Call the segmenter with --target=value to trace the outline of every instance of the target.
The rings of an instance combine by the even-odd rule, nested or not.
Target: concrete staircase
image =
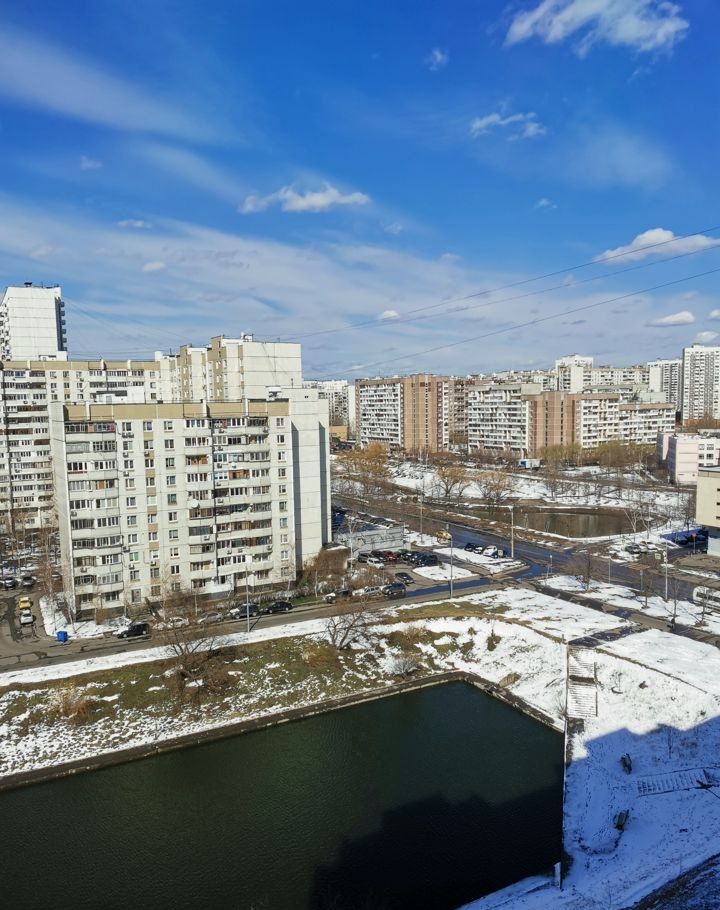
[[[571,719],[585,719],[597,716],[597,690],[595,661],[592,649],[569,645],[567,659],[567,689],[566,716]]]
[[[637,780],[638,795],[642,796],[659,794],[699,788],[705,788],[713,786],[704,768],[690,769],[644,777]]]

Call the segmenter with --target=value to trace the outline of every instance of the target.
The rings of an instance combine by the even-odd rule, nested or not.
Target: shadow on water
[[[524,795],[521,799],[492,805],[476,796],[454,805],[439,795],[384,813],[380,830],[342,843],[337,860],[316,870],[307,910],[424,910],[451,910],[527,876],[549,870],[560,859],[562,810],[556,787]]]

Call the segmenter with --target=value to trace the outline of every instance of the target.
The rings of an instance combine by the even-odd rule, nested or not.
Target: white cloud
[[[515,14],[506,37],[506,44],[514,45],[535,37],[547,44],[557,44],[571,38],[576,39],[576,49],[580,55],[586,54],[594,43],[629,47],[637,51],[647,52],[672,49],[675,43],[685,37],[689,24],[681,15],[682,7],[670,0],[543,0],[534,8]]]
[[[558,205],[547,198],[543,197],[538,199],[534,206],[535,209],[556,209]]]
[[[222,168],[209,161],[204,157],[188,150],[160,143],[145,142],[136,144],[136,149],[139,154],[168,173],[229,203],[236,206],[247,190],[247,187],[241,184]]]
[[[617,124],[607,123],[584,128],[577,131],[564,151],[560,163],[555,156],[548,164],[552,166],[555,174],[560,173],[571,181],[578,184],[604,187],[621,186],[656,188],[666,182],[673,170],[673,163],[668,154],[652,140]]]
[[[151,273],[165,270],[167,267],[165,262],[158,260],[145,263],[142,267],[142,271],[145,273]]]
[[[389,321],[393,320],[398,319],[400,315],[398,311],[394,309],[386,309],[379,315],[378,319],[381,321]]]
[[[246,197],[241,209],[244,214],[250,214],[264,211],[269,207],[278,203],[283,212],[319,212],[326,211],[334,206],[357,205],[364,205],[370,202],[370,197],[364,193],[358,192],[343,194],[329,183],[325,183],[324,188],[318,191],[299,192],[292,186],[283,187],[276,192],[263,197],[252,195]]]
[[[387,233],[396,236],[400,234],[404,229],[403,225],[398,222],[393,222],[388,224],[384,225],[383,230]]]
[[[507,139],[512,140],[535,138],[546,134],[546,129],[537,119],[537,115],[533,112],[519,113],[507,115],[496,112],[480,117],[475,117],[470,124],[470,132],[472,137],[476,138],[485,135],[498,128],[511,128]]]
[[[713,320],[720,320],[720,309],[713,309],[708,315],[708,319]]]
[[[687,325],[696,322],[692,312],[685,310],[662,317],[656,319],[649,322],[648,325],[656,327],[670,327]]]
[[[425,65],[433,72],[437,72],[445,68],[449,61],[449,55],[444,51],[439,48],[433,48],[430,52],[424,59]]]
[[[140,219],[124,219],[117,222],[118,227],[133,229],[143,229],[148,230],[152,228],[152,224],[150,222]]]
[[[666,256],[697,252],[712,248],[720,244],[720,240],[700,234],[677,238],[672,231],[660,228],[653,228],[638,234],[629,244],[615,248],[607,250],[594,260],[599,262],[616,257],[613,261],[617,261],[622,257],[622,263],[643,259],[653,255]]]
[[[439,258],[440,262],[453,263],[458,262],[461,257],[457,254],[450,252],[446,252],[441,254]]]
[[[105,72],[100,67],[20,31],[3,26],[0,36],[0,95],[19,105],[48,111],[61,116],[118,130],[179,136],[185,138],[207,138],[207,129],[202,127],[196,117],[153,97],[141,88]]]
[[[702,344],[707,344],[713,341],[718,338],[719,333],[711,331],[704,331],[698,333],[695,338],[695,342]]]
[[[30,258],[37,260],[42,260],[53,254],[56,250],[55,247],[45,244],[36,248],[30,252]]]
[[[82,155],[80,159],[80,166],[81,170],[95,170],[100,169],[104,166],[101,160],[95,159]]]

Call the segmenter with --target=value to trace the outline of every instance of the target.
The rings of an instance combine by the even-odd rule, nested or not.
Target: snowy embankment
[[[107,633],[114,633],[127,622],[123,619],[110,620],[104,623],[97,623],[91,620],[75,621],[69,620],[53,598],[41,597],[39,603],[45,633],[51,638],[55,638],[58,631],[67,631],[69,638],[94,638],[103,637]]]
[[[536,891],[527,893],[528,881],[474,903],[476,910],[507,906],[523,910],[622,908],[717,852],[720,824],[720,655],[715,648],[659,631],[644,631],[621,619],[524,588],[510,587],[432,603],[398,605],[373,614],[373,626],[348,652],[330,649],[322,620],[253,632],[253,644],[229,654],[233,685],[216,700],[178,708],[169,693],[163,668],[139,663],[160,657],[163,649],[153,649],[36,670],[30,669],[0,675],[0,685],[24,683],[25,689],[0,689],[0,767],[3,773],[47,767],[68,757],[83,758],[213,728],[346,694],[381,688],[396,679],[396,660],[402,655],[418,660],[420,675],[457,668],[489,680],[547,716],[562,730],[565,707],[568,642],[602,632],[610,640],[584,652],[594,683],[597,711],[574,723],[569,733],[572,761],[566,777],[565,848],[572,862],[562,890],[535,878]],[[53,715],[50,709],[62,689],[61,676],[98,669],[102,661],[109,669],[75,685],[75,691],[93,696],[103,709],[84,723]],[[622,833],[613,825],[616,816],[627,809],[630,820]],[[248,641],[242,632],[223,639],[230,646]],[[629,756],[630,771],[620,762],[623,755]]]
[[[667,601],[661,595],[644,596],[628,587],[599,581],[591,581],[587,590],[583,581],[573,576],[554,575],[545,580],[545,585],[559,591],[570,592],[620,608],[641,611],[649,615],[670,621],[674,618],[676,623],[681,626],[699,627],[711,634],[720,634],[720,617],[706,610],[700,605],[689,601],[672,598],[672,577],[669,584],[669,597]]]
[[[525,564],[521,561],[503,557],[492,557],[458,548],[437,548],[434,553],[448,558],[453,557],[456,562],[460,561],[481,567],[485,574],[499,574],[510,571],[517,571],[524,568]]]

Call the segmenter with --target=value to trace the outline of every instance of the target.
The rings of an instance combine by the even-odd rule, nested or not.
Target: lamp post
[[[549,579],[549,575],[552,574],[553,556],[554,555],[550,554],[548,568],[546,574],[546,581]]]
[[[250,631],[249,594],[250,576],[248,573],[246,568],[245,578],[246,596],[246,614],[247,626],[246,630],[248,634]],[[252,574],[252,582],[253,588],[255,583],[255,578]]]
[[[514,559],[514,504],[510,504],[511,520],[511,559]]]
[[[453,598],[453,578],[454,558],[453,539],[452,534],[449,529],[449,523],[447,523],[446,528],[447,532],[450,542],[450,570],[449,589],[450,597]]]

